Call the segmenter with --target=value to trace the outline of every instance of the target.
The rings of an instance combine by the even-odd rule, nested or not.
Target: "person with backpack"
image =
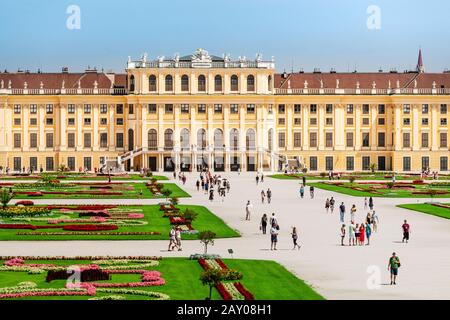
[[[310,195],[311,199],[314,199],[314,186],[310,186]]]
[[[395,252],[394,251],[388,262],[388,271],[390,271],[390,278],[391,280],[390,285],[396,285],[396,279],[398,275],[398,270],[401,265],[399,257],[397,256]]]
[[[342,202],[339,208],[340,212],[340,222],[343,223],[344,223],[345,213],[346,208],[345,207],[344,202]]]

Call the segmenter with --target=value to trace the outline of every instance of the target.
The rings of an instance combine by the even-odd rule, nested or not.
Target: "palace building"
[[[289,168],[306,168],[310,171],[365,171],[374,163],[379,171],[416,172],[426,169],[449,172],[449,135],[450,73],[426,73],[420,52],[417,70],[402,73],[390,72],[355,73],[322,72],[317,69],[312,73],[276,73],[274,60],[264,61],[260,54],[253,60],[242,57],[233,61],[229,55],[215,56],[199,48],[193,55],[148,60],[146,53],[137,61],[128,60],[125,74],[116,74],[87,70],[83,73],[69,73],[66,67],[59,73],[0,72],[0,166],[14,171],[33,170],[56,171],[62,164],[73,171],[86,170],[92,171],[111,166],[119,170],[139,170],[144,167],[154,171],[195,171],[207,168],[217,171],[277,171]]]

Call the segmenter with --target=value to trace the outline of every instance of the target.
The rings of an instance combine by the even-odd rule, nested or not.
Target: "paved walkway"
[[[338,205],[344,200],[348,211],[353,203],[357,205],[357,222],[364,221],[363,199],[316,189],[316,199],[309,199],[309,193],[305,199],[300,199],[298,193],[299,180],[279,180],[266,178],[265,182],[256,186],[253,174],[222,174],[231,180],[231,191],[223,202],[217,199],[211,203],[202,192],[197,192],[194,185],[198,174],[188,174],[188,182],[183,188],[194,197],[181,199],[181,204],[196,204],[205,205],[228,224],[242,233],[242,238],[217,240],[210,252],[219,254],[223,257],[230,257],[228,249],[234,249],[234,258],[275,260],[307,282],[328,299],[450,299],[450,278],[448,274],[450,267],[450,221],[432,216],[398,208],[395,204],[424,202],[429,199],[404,199],[374,198],[375,208],[380,219],[379,232],[373,235],[370,246],[356,247],[340,247]],[[183,252],[167,252],[167,241],[56,241],[44,243],[38,242],[0,242],[0,255],[142,255],[185,256],[203,251],[199,241],[183,241]],[[280,227],[278,251],[270,251],[270,236],[260,234],[259,221],[262,214],[276,212]],[[397,252],[402,262],[397,286],[389,286],[389,275],[387,271],[387,261],[393,251]],[[411,240],[409,244],[401,244],[401,226],[405,218],[411,225]],[[290,232],[293,225],[299,227],[301,251],[293,251]],[[153,204],[159,200],[101,200],[102,203],[133,204]],[[333,195],[337,201],[334,215],[326,214],[324,207],[325,199]],[[260,191],[269,187],[273,192],[272,204],[261,204]],[[367,282],[378,275],[376,270],[373,274],[366,273],[369,267],[379,271],[380,286],[376,289],[369,289]],[[93,203],[91,199],[63,200],[39,200],[48,203]],[[251,222],[244,220],[246,199],[254,204]],[[449,203],[450,199],[439,199]]]

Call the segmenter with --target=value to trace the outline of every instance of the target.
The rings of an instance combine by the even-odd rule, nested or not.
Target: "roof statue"
[[[339,89],[340,81],[339,79],[336,79],[336,89]]]
[[[360,89],[360,83],[361,82],[357,81],[356,86],[357,89]]]
[[[257,62],[261,62],[262,60],[262,54],[258,53],[256,55],[256,60]]]
[[[308,89],[308,83],[305,79],[304,85],[304,89]],[[290,81],[290,80],[289,79],[289,81]]]
[[[417,84],[417,79],[415,79],[414,82],[414,88],[417,88],[418,82]]]
[[[176,53],[174,57],[174,61],[177,62],[179,62],[180,57],[179,53]]]
[[[433,87],[433,89],[436,89],[436,83],[434,80],[432,85]]]
[[[396,85],[397,85],[397,89],[401,88],[400,87],[400,80],[397,80]]]
[[[389,80],[388,85],[388,89],[391,89],[391,80]]]
[[[323,79],[320,79],[320,88],[323,89],[324,87]]]
[[[12,83],[10,79],[8,82],[8,89],[11,89],[12,87]]]
[[[209,62],[212,60],[211,57],[207,51],[201,48],[199,48],[199,50],[198,48],[193,56],[192,54],[192,61],[199,62]]]
[[[147,52],[144,52],[142,56],[142,62],[146,63],[147,62],[148,54]]]
[[[376,89],[376,83],[374,80],[372,84],[372,89]]]
[[[98,82],[95,80],[93,84],[94,85],[94,89],[98,89]]]
[[[27,89],[28,85],[26,81],[24,83],[24,89]]]
[[[61,88],[64,89],[65,89],[65,79],[64,81],[63,79]]]
[[[81,89],[81,80],[78,80],[78,89]]]
[[[40,83],[40,89],[43,89],[44,85],[42,81]]]

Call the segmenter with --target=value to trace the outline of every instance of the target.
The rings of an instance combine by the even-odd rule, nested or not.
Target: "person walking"
[[[330,201],[327,197],[325,204],[326,213],[328,214],[330,206]]]
[[[371,196],[369,199],[369,207],[372,212],[374,206],[373,199]]]
[[[407,220],[404,220],[404,224],[402,226],[403,233],[403,237],[402,242],[404,242],[408,243],[410,235],[410,226],[407,222]]]
[[[298,236],[297,228],[293,226],[291,234],[293,241],[294,246],[292,250],[295,250],[297,247],[299,251],[301,246],[297,244]]]
[[[359,245],[364,245],[365,243],[365,228],[364,223],[361,223],[359,231]]]
[[[267,225],[268,221],[267,221],[268,219],[266,214],[263,214],[262,218],[261,219],[260,229],[265,236],[266,233]]]
[[[346,208],[345,207],[344,202],[342,202],[339,208],[340,212],[340,222],[343,223],[344,223],[345,213]]]
[[[306,178],[304,174],[302,177],[302,180],[303,186],[306,186]]]
[[[305,190],[304,189],[304,185],[302,184],[299,191],[300,195],[300,196],[303,200],[304,196],[304,192]]]
[[[367,210],[368,206],[368,201],[366,196],[364,199],[364,210]]]
[[[398,270],[401,265],[399,257],[397,256],[395,252],[394,251],[388,262],[388,271],[390,271],[390,281],[391,279],[390,285],[396,285],[396,279],[398,275]]]
[[[360,229],[359,224],[356,224],[355,229],[355,233],[356,245],[360,245]]]
[[[227,193],[229,193],[230,189],[231,185],[230,187],[230,183],[228,180],[226,184]]]
[[[372,222],[372,216],[370,212],[368,212],[366,218],[366,224],[371,224]]]
[[[379,221],[378,214],[377,216],[376,211],[373,211],[372,216],[372,224],[373,232],[377,232],[378,225]]]
[[[212,202],[214,199],[214,190],[212,187],[209,191],[209,200]]]
[[[265,200],[266,195],[263,189],[261,192],[261,199],[263,205]]]
[[[355,216],[357,209],[356,210],[356,206],[354,203],[353,205],[350,212],[351,217],[350,221],[355,221]]]
[[[275,213],[272,213],[272,215],[269,222],[271,226],[274,224],[278,225],[278,221],[275,215]]]
[[[197,179],[196,184],[197,191],[199,191],[200,185],[200,181],[198,180]]]
[[[314,199],[314,186],[310,186],[310,195],[311,199]]]
[[[365,228],[365,232],[367,240],[367,245],[370,245],[370,239],[372,232],[371,227],[369,223],[367,223]]]
[[[270,232],[271,236],[271,250],[277,250],[276,245],[277,247],[279,226],[278,225],[274,223],[271,228]]]
[[[253,207],[253,206],[250,202],[250,200],[248,200],[246,207],[246,219],[244,219],[250,221],[251,211]]]
[[[175,233],[175,242],[178,248],[178,251],[182,251],[181,242],[181,228],[179,227],[177,227]]]
[[[344,224],[343,223],[340,230],[341,234],[340,233],[341,237],[341,246],[344,246],[344,242],[346,233],[346,225]]]
[[[349,225],[349,233],[348,231],[349,237],[349,246],[355,246],[355,226],[354,221],[350,221],[352,222]]]
[[[332,215],[334,211],[334,209],[335,201],[333,196],[332,198],[331,196],[330,203],[330,211]]]
[[[268,188],[266,193],[267,197],[268,204],[272,203],[271,202],[272,194],[272,190],[271,192],[270,188]]]
[[[259,176],[257,173],[256,178],[256,185],[258,185],[259,181]]]
[[[261,173],[261,177],[260,180],[262,184],[264,181],[264,175],[265,174]]]
[[[175,239],[176,233],[175,226],[174,226],[170,229],[169,234],[169,242],[168,251],[172,251],[176,245],[176,237]]]

